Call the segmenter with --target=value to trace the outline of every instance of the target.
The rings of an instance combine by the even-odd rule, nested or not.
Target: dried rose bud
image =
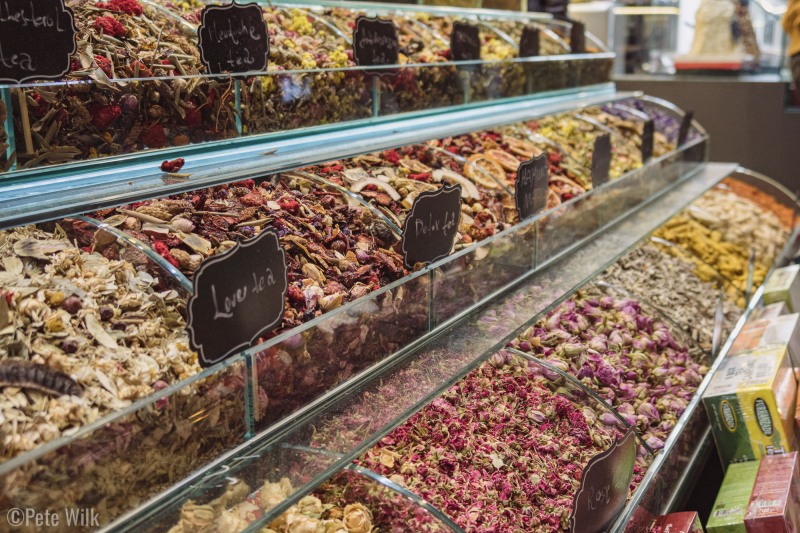
[[[348,533],[369,533],[372,529],[372,512],[361,504],[350,504],[344,508],[342,520]]]
[[[64,300],[62,305],[65,310],[69,313],[75,315],[82,307],[82,303],[80,299],[76,296],[70,296]]]
[[[637,409],[637,414],[646,417],[649,421],[654,422],[660,421],[660,416],[658,411],[654,405],[648,402],[642,402]]]

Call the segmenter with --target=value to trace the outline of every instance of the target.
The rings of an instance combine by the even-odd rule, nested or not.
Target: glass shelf
[[[47,489],[58,476],[84,486],[84,493],[104,493],[105,523],[207,464],[237,444],[247,442],[255,433],[284,431],[296,416],[312,412],[352,385],[387,362],[403,357],[403,353],[436,337],[442,329],[460,321],[488,299],[493,298],[537,268],[555,260],[597,234],[625,210],[633,210],[692,174],[705,158],[707,139],[701,138],[621,178],[460,251],[450,257],[342,307],[277,336],[224,363],[166,387],[131,406],[0,465],[0,478],[16,487],[5,491],[5,497],[20,504],[45,506],[55,496]],[[196,453],[188,453],[177,463],[168,452],[159,457],[174,464],[165,476],[127,478],[112,492],[103,487],[102,471],[129,471],[123,464],[149,456],[156,442],[173,450],[197,440],[201,441]],[[487,116],[473,109],[424,130],[425,139],[433,135],[445,136],[519,120],[521,105]],[[352,147],[355,154],[381,147],[395,146],[406,139],[422,140],[412,126],[394,126],[375,141],[375,131],[357,133],[363,144]],[[263,175],[264,157],[256,152],[257,163],[243,176],[219,170],[223,160],[209,166],[209,181]],[[27,194],[43,186],[40,182],[5,186],[18,192],[30,210],[43,199]],[[163,429],[173,403],[180,411],[180,430],[165,436]],[[530,105],[528,117],[568,109],[566,102],[557,99],[550,108]],[[204,429],[206,421],[224,420],[228,427],[225,440]],[[295,164],[307,164],[308,145],[292,146]],[[587,96],[583,103],[603,103],[631,95]],[[102,451],[117,440],[127,453],[111,456]],[[345,354],[330,350],[334,338],[352,347]],[[187,183],[169,185],[190,190],[201,184],[193,178]],[[142,162],[132,167],[144,173],[152,173],[153,167]],[[161,196],[164,186],[160,173],[152,178]],[[82,198],[76,193],[83,206],[94,205],[98,198]],[[101,199],[116,206],[121,195]],[[320,157],[337,152],[332,143]],[[120,238],[112,227],[99,230]],[[188,291],[188,280],[173,276]],[[365,330],[374,333],[365,335],[371,342],[359,341]],[[313,376],[312,384],[295,378]],[[59,196],[54,184],[49,185],[53,197]],[[165,464],[160,461],[151,461],[155,470]],[[199,391],[208,391],[202,399],[195,397]],[[82,219],[95,229],[98,222]],[[470,288],[453,292],[454,287]]]
[[[170,175],[159,170],[164,155],[144,153],[87,162],[62,168],[46,168],[21,171],[15,174],[13,179],[0,181],[0,229],[22,224],[62,218],[122,204],[270,174],[328,161],[482,129],[569,110],[576,106],[600,104],[633,95],[629,93],[615,94],[611,85],[590,90],[583,90],[537,99],[525,99],[478,109],[462,109],[445,114],[374,123],[291,139],[249,139],[237,145],[219,146],[214,150],[204,146],[187,147],[180,155],[187,160],[179,175]]]
[[[700,386],[694,398],[679,421],[679,425],[666,442],[662,454],[658,455],[643,481],[649,488],[646,492],[635,495],[624,512],[616,521],[611,531],[631,533],[645,531],[651,517],[673,512],[673,506],[692,486],[693,472],[701,467],[703,458],[707,456],[708,448],[712,443],[710,428],[705,410],[701,405],[701,399],[711,380],[728,354],[736,338],[755,309],[761,305],[765,285],[761,285],[756,291],[725,342]],[[767,277],[776,269],[787,264],[800,248],[800,226],[793,232],[773,265]],[[738,167],[730,175],[735,178],[747,180],[752,171]]]
[[[239,145],[253,138],[285,138],[388,119],[397,114],[409,117],[523,97],[540,96],[608,83],[614,55],[588,33],[589,52],[575,55],[564,49],[555,54],[520,58],[516,47],[491,25],[494,19],[521,25],[529,22],[558,29],[564,25],[543,14],[518,14],[491,10],[437,9],[371,4],[258,2],[272,31],[270,65],[266,70],[242,73],[237,77],[208,74],[199,61],[197,10],[180,8],[183,3],[144,1],[142,15],[120,14],[122,36],[98,35],[93,23],[96,10],[75,4],[74,10],[80,46],[64,79],[0,85],[0,99],[5,106],[4,143],[0,180],[36,167],[91,168],[94,159],[115,158],[138,151],[163,160],[183,156],[193,148]],[[451,61],[449,37],[429,31],[416,41],[425,53],[412,53],[405,47],[399,64],[377,67],[357,67],[352,56],[351,28],[338,26],[321,7],[331,6],[351,19],[362,13],[377,14],[395,20],[403,33],[426,27],[426,22],[442,21],[447,28],[459,20],[477,21],[486,35],[492,35],[483,60]],[[124,37],[133,32],[145,47],[161,43],[148,65],[134,58],[137,51]],[[502,45],[504,53],[494,53]]]
[[[639,205],[627,216],[615,221],[609,226],[591,236],[585,243],[539,263],[534,271],[526,270],[527,274],[500,280],[484,289],[490,302],[451,316],[441,324],[432,337],[418,337],[418,341],[357,374],[286,419],[271,426],[206,468],[202,468],[171,489],[151,500],[147,508],[162,508],[182,499],[180,494],[235,458],[262,455],[286,446],[307,446],[313,433],[312,428],[334,423],[343,416],[358,418],[363,423],[331,443],[317,443],[324,451],[345,452],[340,459],[333,459],[314,466],[312,484],[317,484],[344,466],[447,387],[477,365],[484,356],[501,348],[519,331],[636,244],[680,209],[735,170],[735,165],[701,164],[684,174],[670,187]],[[404,389],[401,396],[379,401],[378,388],[395,378],[412,385]],[[118,528],[146,512],[140,509],[122,517],[114,525]],[[542,221],[536,219],[532,224],[539,233]],[[264,349],[258,346],[248,353],[256,353]],[[432,272],[443,267],[432,264]]]

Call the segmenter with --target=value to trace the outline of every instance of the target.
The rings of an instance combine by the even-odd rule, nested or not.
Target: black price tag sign
[[[520,40],[519,47],[519,57],[535,57],[540,55],[540,29],[529,25],[524,27]]]
[[[461,185],[455,186],[445,186],[435,191],[428,191],[420,193],[414,202],[412,208],[403,225],[402,238],[402,250],[405,266],[411,270],[417,262],[427,265],[449,255],[454,246],[461,214]]]
[[[208,367],[250,346],[254,340],[278,326],[283,315],[285,298],[288,290],[287,269],[285,255],[277,234],[273,229],[266,229],[255,238],[239,243],[227,253],[213,257],[203,262],[194,277],[194,292],[188,307],[188,329],[192,348],[198,352],[201,366]]]
[[[592,188],[596,189],[609,181],[609,177],[611,160],[611,143],[609,134],[606,133],[599,136],[595,139],[591,165],[592,183]]]
[[[581,54],[586,53],[585,26],[583,23],[575,20],[568,20],[572,24],[570,32],[570,49],[572,54]]]
[[[61,78],[70,71],[71,56],[76,50],[76,29],[72,10],[64,5],[64,0],[3,0],[0,4],[0,82],[22,83],[34,80],[53,79]]]
[[[567,17],[567,11],[569,0],[528,0],[528,11],[533,12],[540,12],[551,13],[554,18],[560,18],[562,19]]]
[[[653,157],[655,128],[653,120],[649,120],[643,123],[643,131],[641,141],[641,150],[642,162],[645,163],[649,161]]]
[[[479,60],[481,57],[481,49],[480,32],[478,27],[467,23],[455,22],[453,26],[453,31],[451,37],[451,56],[454,61],[460,61]],[[470,65],[462,68],[477,68],[479,65]]]
[[[356,27],[353,34],[353,42],[354,58],[357,65],[362,66],[377,66],[396,65],[399,61],[399,44],[397,30],[394,21],[359,16],[356,22]]]
[[[593,457],[584,469],[579,490],[574,497],[571,519],[571,533],[598,533],[606,530],[623,508],[627,500],[630,483],[633,477],[636,458],[636,440],[632,427],[626,434],[609,449]]]
[[[267,69],[269,50],[270,45],[267,24],[258,5],[253,3],[241,5],[234,2],[223,6],[206,6],[202,12],[202,23],[198,30],[199,44],[202,62],[211,74],[239,73],[254,71],[263,71]]]
[[[678,138],[677,145],[678,147],[682,146],[686,143],[688,139],[688,135],[691,128],[692,123],[694,116],[694,111],[687,111],[684,116],[681,122]]]
[[[524,220],[546,208],[549,183],[549,166],[546,154],[543,153],[519,165],[515,185],[515,201],[520,220]]]

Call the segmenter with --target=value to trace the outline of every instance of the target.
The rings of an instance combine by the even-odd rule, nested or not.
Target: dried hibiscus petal
[[[170,161],[166,161],[162,162],[161,167],[160,167],[163,172],[167,172],[172,173],[177,172],[184,166],[185,162],[185,158],[177,158]]]

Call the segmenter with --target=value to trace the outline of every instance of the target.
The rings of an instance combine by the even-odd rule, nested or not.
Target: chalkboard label
[[[592,181],[592,188],[595,189],[608,182],[609,178],[611,158],[611,148],[610,135],[606,133],[599,136],[595,139],[591,165]]]
[[[623,508],[627,500],[630,484],[633,477],[636,458],[636,441],[634,432],[631,427],[626,434],[609,449],[593,457],[589,461],[584,469],[579,490],[574,497],[571,519],[571,532],[576,533],[597,533],[605,531]]]
[[[234,2],[223,6],[206,6],[202,12],[202,25],[198,28],[199,45],[202,62],[211,74],[240,73],[255,71],[263,71],[267,69],[269,50],[270,45],[267,24],[263,17],[261,9],[257,4],[240,5]]]
[[[528,0],[527,10],[530,12],[542,12],[551,13],[554,18],[560,18],[562,19],[567,17],[568,0]]]
[[[654,139],[655,129],[653,120],[649,120],[644,123],[641,141],[641,150],[642,162],[645,163],[652,159],[654,147]]]
[[[453,27],[453,31],[451,37],[451,53],[453,61],[460,61],[479,60],[481,56],[481,45],[479,28],[473,25],[459,22],[455,22]],[[463,68],[477,68],[479,65],[470,65]]]
[[[543,153],[536,157],[519,165],[515,185],[515,195],[516,205],[520,220],[524,220],[546,208],[549,183],[549,167],[546,154]]]
[[[357,65],[362,66],[377,66],[396,65],[399,61],[399,44],[397,30],[393,21],[359,16],[356,22],[356,27],[353,34],[353,42],[354,58]]]
[[[72,10],[64,5],[64,0],[4,0],[0,6],[0,81],[11,83],[22,83],[34,80],[55,79],[60,78],[70,71],[71,56],[76,50],[76,29]]]
[[[435,191],[428,191],[420,193],[414,202],[412,208],[403,225],[402,244],[402,250],[406,267],[412,269],[416,263],[423,263],[427,265],[449,255],[454,246],[461,214],[461,185],[445,186]]]
[[[571,24],[572,24],[570,32],[570,49],[572,54],[581,54],[586,53],[585,28],[584,24],[575,20],[570,20]]]
[[[687,111],[684,116],[681,122],[678,138],[677,145],[678,147],[682,146],[687,142],[689,133],[694,116],[694,111]]]
[[[540,29],[529,25],[524,27],[520,40],[519,47],[519,57],[535,57],[540,55]]]
[[[194,275],[194,292],[189,302],[188,313],[188,329],[192,348],[198,352],[201,365],[206,368],[251,346],[252,342],[279,325],[284,311],[284,302],[288,288],[286,258],[277,234],[272,228],[263,231],[255,238],[241,242],[228,252],[204,261]]]

